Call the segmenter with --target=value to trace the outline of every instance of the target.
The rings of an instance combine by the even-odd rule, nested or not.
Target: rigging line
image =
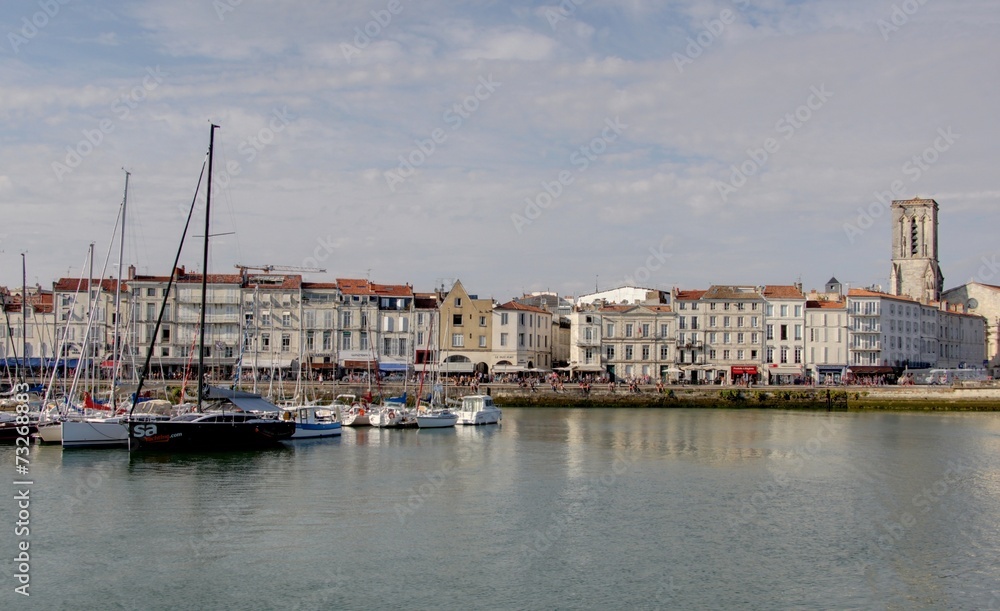
[[[233,203],[232,194],[229,186],[233,177],[226,173],[228,180],[224,186],[217,181],[216,184],[223,193],[224,202],[236,237],[235,239],[236,253],[240,261],[246,260],[242,253],[237,222],[237,217]],[[219,152],[222,159],[222,168],[229,168],[229,163],[226,154],[224,146],[221,146]]]
[[[148,375],[150,363],[155,347],[155,339],[159,334],[168,298],[176,277],[177,266],[183,250],[184,243],[191,221],[197,201],[197,197],[204,177],[210,154],[206,153],[206,158],[203,162],[192,201],[183,230],[179,246],[171,269],[171,273],[152,335],[153,339],[150,343],[135,393],[132,398],[132,406],[129,412],[130,419],[137,403],[136,399],[141,395],[143,384]]]

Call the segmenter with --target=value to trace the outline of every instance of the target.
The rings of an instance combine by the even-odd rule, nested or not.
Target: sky
[[[460,279],[470,293],[503,301],[533,290],[575,295],[627,284],[656,288],[706,289],[711,284],[792,284],[821,289],[831,275],[851,286],[888,285],[891,199],[933,198],[940,204],[939,250],[946,289],[973,280],[1000,285],[1000,251],[996,238],[998,186],[1000,15],[995,0],[685,0],[658,2],[633,0],[493,1],[134,0],[130,1],[37,0],[0,4],[0,285],[20,286],[23,252],[29,285],[88,273],[88,245],[94,244],[94,275],[117,275],[116,223],[130,171],[123,262],[147,274],[169,274],[208,147],[210,124],[216,124],[209,272],[230,274],[236,264],[326,270],[303,273],[310,282],[352,277],[428,290]],[[198,204],[180,263],[200,271],[204,202]]]

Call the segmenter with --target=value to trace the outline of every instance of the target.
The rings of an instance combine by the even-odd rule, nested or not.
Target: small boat
[[[264,418],[252,412],[236,411],[212,411],[183,414],[165,421],[143,422],[131,419],[126,422],[130,433],[129,444],[130,450],[195,451],[205,451],[264,448],[278,445],[280,441],[291,438],[296,429],[295,423],[271,418]]]
[[[389,405],[378,408],[372,410],[369,417],[371,426],[379,428],[416,428],[418,425],[416,416],[401,406]]]
[[[299,406],[292,408],[283,408],[281,412],[281,420],[295,423],[295,431],[291,437],[293,439],[321,438],[341,435],[342,429],[342,424],[338,419],[336,411],[327,406]]]
[[[339,407],[343,426],[358,427],[370,426],[369,413],[370,409],[366,406],[357,402],[355,394],[342,394],[337,396],[331,404],[330,407],[335,409]]]
[[[105,417],[64,420],[61,424],[61,443],[63,448],[75,448],[124,447],[128,446],[128,430],[124,416]],[[145,400],[139,403],[140,408],[133,412],[131,419],[135,421],[155,422],[169,420],[173,406],[166,400]]]
[[[462,398],[461,406],[457,409],[458,420],[457,424],[466,425],[474,425],[499,424],[502,417],[502,412],[495,404],[491,395],[469,395]]]
[[[433,409],[423,413],[418,413],[416,417],[419,428],[441,428],[454,427],[459,419],[459,415],[447,409]]]

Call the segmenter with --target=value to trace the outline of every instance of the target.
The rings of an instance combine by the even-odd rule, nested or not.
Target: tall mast
[[[26,277],[26,262],[25,253],[21,252],[22,262],[22,295],[21,304],[22,314],[21,337],[22,369],[21,381],[24,382],[27,377],[24,372],[27,370],[27,357],[26,342],[27,320],[26,309],[27,300]]]
[[[123,200],[121,208],[121,225],[117,280],[115,289],[114,310],[114,323],[112,349],[111,395],[109,404],[112,410],[116,408],[115,383],[117,379],[119,366],[119,336],[120,314],[120,297],[126,218],[128,184],[130,173],[125,170],[125,184]]]
[[[206,202],[202,275],[200,325],[199,352],[199,365],[198,396],[197,411],[201,412],[204,390],[204,357],[207,286],[209,247],[210,213],[214,141],[214,133],[218,126],[212,123],[210,133],[210,140],[208,160],[208,175],[206,195]]]

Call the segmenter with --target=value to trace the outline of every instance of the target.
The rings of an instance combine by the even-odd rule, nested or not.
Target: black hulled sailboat
[[[209,227],[211,196],[214,134],[218,126],[212,124],[207,162],[208,174],[206,195],[204,251],[202,272],[199,353],[198,399],[195,411],[164,420],[152,421],[129,415],[127,423],[130,450],[193,451],[256,449],[275,445],[295,432],[295,423],[262,416],[262,412],[278,412],[278,408],[257,394],[206,386],[204,372],[205,319],[206,307]],[[167,298],[175,279],[178,262],[197,199],[197,188],[168,285],[152,337],[158,337]],[[148,372],[154,348],[154,341],[149,347],[139,384],[133,399],[134,406]]]

